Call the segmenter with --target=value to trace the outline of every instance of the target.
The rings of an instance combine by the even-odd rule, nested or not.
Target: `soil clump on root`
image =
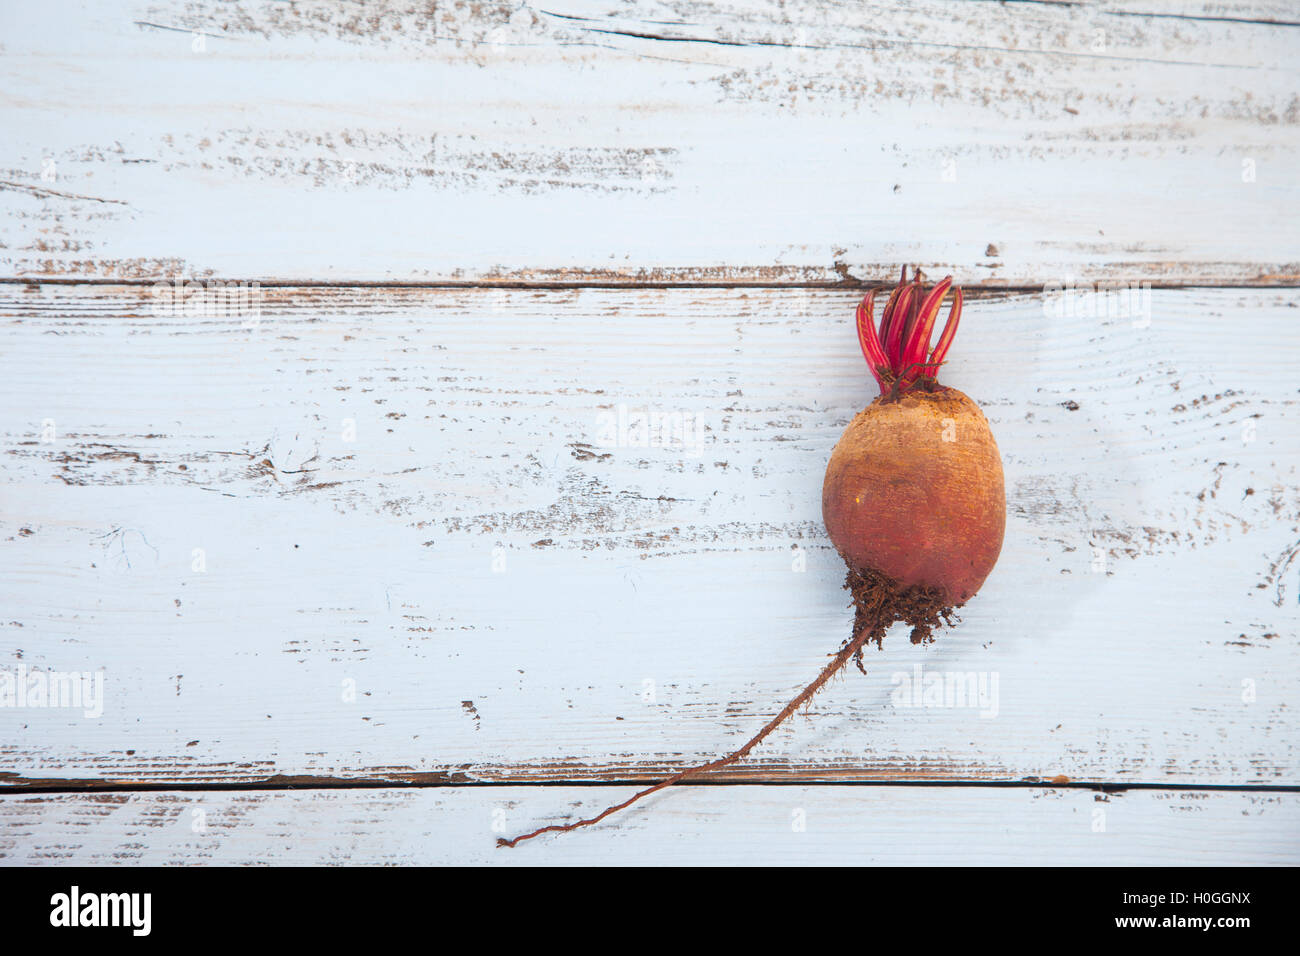
[[[873,643],[880,647],[888,627],[899,621],[912,626],[910,638],[912,644],[928,643],[934,640],[934,629],[956,623],[955,606],[948,604],[939,589],[923,587],[902,588],[887,576],[873,570],[858,570],[849,568],[844,586],[852,595],[855,612],[853,635],[855,639],[867,632],[866,638],[859,644]],[[863,668],[860,645],[853,659],[861,671]]]

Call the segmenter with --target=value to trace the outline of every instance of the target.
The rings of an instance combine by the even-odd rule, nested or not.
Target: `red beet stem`
[[[891,390],[904,391],[922,377],[933,379],[946,358],[958,327],[963,301],[961,290],[953,286],[953,276],[947,276],[926,294],[919,269],[908,283],[904,266],[899,284],[891,292],[883,310],[878,329],[872,322],[872,303],[875,289],[858,309],[858,337],[872,374],[883,393]],[[932,352],[930,345],[944,299],[951,290],[954,295],[948,318]]]
[[[963,301],[963,293],[959,288],[954,290],[954,299],[944,328],[927,364],[927,374],[933,377],[937,375],[939,368],[945,359],[956,333],[960,318]]]
[[[952,283],[952,278],[950,275],[937,285],[925,298],[919,310],[919,318],[903,357],[910,362],[924,358],[929,349],[930,334],[939,308],[943,299]]]
[[[892,289],[882,313],[879,338],[885,346],[887,356],[889,353],[889,342],[896,310],[896,303],[900,293],[906,284],[906,265],[903,265],[901,272],[899,284]]]
[[[871,290],[857,308],[857,330],[860,346],[868,364],[869,369],[879,385],[884,389],[884,383],[879,369],[883,368],[888,369],[890,365],[879,340],[872,316],[875,290]]]
[[[893,352],[890,345],[901,335],[902,328],[906,318],[904,314],[899,311],[898,302],[901,295],[908,286],[906,277],[907,265],[902,265],[899,282],[891,292],[882,315],[880,340],[885,346],[886,354],[893,360]]]
[[[923,363],[930,348],[930,341],[934,324],[943,299],[952,283],[952,277],[948,276],[933,289],[925,299],[919,310],[918,319],[903,354],[903,365],[908,366],[915,366]],[[924,369],[918,369],[913,375],[914,379]]]
[[[903,330],[902,341],[898,358],[900,367],[906,364],[906,349],[919,318],[921,305],[924,295],[924,289],[922,283],[922,275],[919,269],[914,272],[914,277],[909,287],[912,291],[909,301],[907,320]]]
[[[897,376],[902,360],[902,344],[906,335],[911,321],[910,308],[914,292],[914,285],[907,285],[898,292],[898,297],[894,304],[894,311],[891,323],[890,343],[888,352],[891,362],[890,366],[893,373]]]

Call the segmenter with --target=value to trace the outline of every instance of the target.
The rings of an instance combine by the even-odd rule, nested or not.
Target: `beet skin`
[[[1000,454],[984,415],[973,401],[960,391],[940,386],[934,390],[911,389],[899,396],[881,395],[850,422],[832,453],[823,485],[823,518],[831,540],[851,570],[881,573],[902,588],[937,589],[949,606],[961,606],[979,589],[999,557],[1005,526],[1005,493]]]

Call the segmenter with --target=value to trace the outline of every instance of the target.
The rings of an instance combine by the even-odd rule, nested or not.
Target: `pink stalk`
[[[945,359],[956,333],[960,318],[963,301],[962,290],[959,288],[954,290],[954,297],[946,324],[926,366],[926,374],[932,377],[937,376],[939,368]]]
[[[934,322],[943,299],[952,283],[950,275],[937,285],[925,299],[918,311],[918,317],[902,356],[902,368],[906,369],[924,361],[928,350]],[[914,380],[922,369],[914,368],[908,374],[910,379]]]
[[[874,289],[864,297],[857,310],[857,330],[859,343],[871,373],[883,390],[884,384],[879,369],[891,367],[877,334],[872,313],[875,294]]]

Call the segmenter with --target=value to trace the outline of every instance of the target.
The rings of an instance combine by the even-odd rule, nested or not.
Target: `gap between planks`
[[[456,775],[429,774],[417,778],[396,780],[313,777],[275,777],[260,781],[183,783],[147,783],[134,781],[66,780],[49,782],[37,780],[27,785],[0,783],[0,798],[35,794],[152,793],[183,792],[235,792],[333,790],[384,790],[530,788],[576,787],[581,788],[644,788],[646,779],[581,780],[557,779],[528,781],[455,779]],[[775,777],[680,781],[673,787],[859,787],[874,788],[1080,790],[1111,794],[1131,791],[1281,793],[1300,793],[1300,784],[1227,784],[1077,781],[1065,779],[1033,780],[860,780],[831,780],[786,775]]]
[[[208,275],[147,278],[94,278],[59,276],[0,276],[0,285],[77,287],[144,288],[181,281],[187,282],[255,285],[262,288],[316,290],[500,290],[547,291],[602,290],[723,290],[730,289],[775,290],[817,290],[888,289],[897,284],[897,279],[871,280],[849,277],[838,279],[645,279],[618,279],[596,278],[557,279],[391,280],[318,280],[241,278]],[[1300,288],[1300,272],[1262,275],[1256,279],[1154,280],[1131,276],[1077,280],[1081,286],[1113,287],[1136,284],[1152,290],[1181,291],[1202,289],[1281,290]],[[967,279],[956,282],[969,297],[998,296],[1009,294],[1043,294],[1052,284]],[[928,282],[949,272],[944,267],[922,271]]]

